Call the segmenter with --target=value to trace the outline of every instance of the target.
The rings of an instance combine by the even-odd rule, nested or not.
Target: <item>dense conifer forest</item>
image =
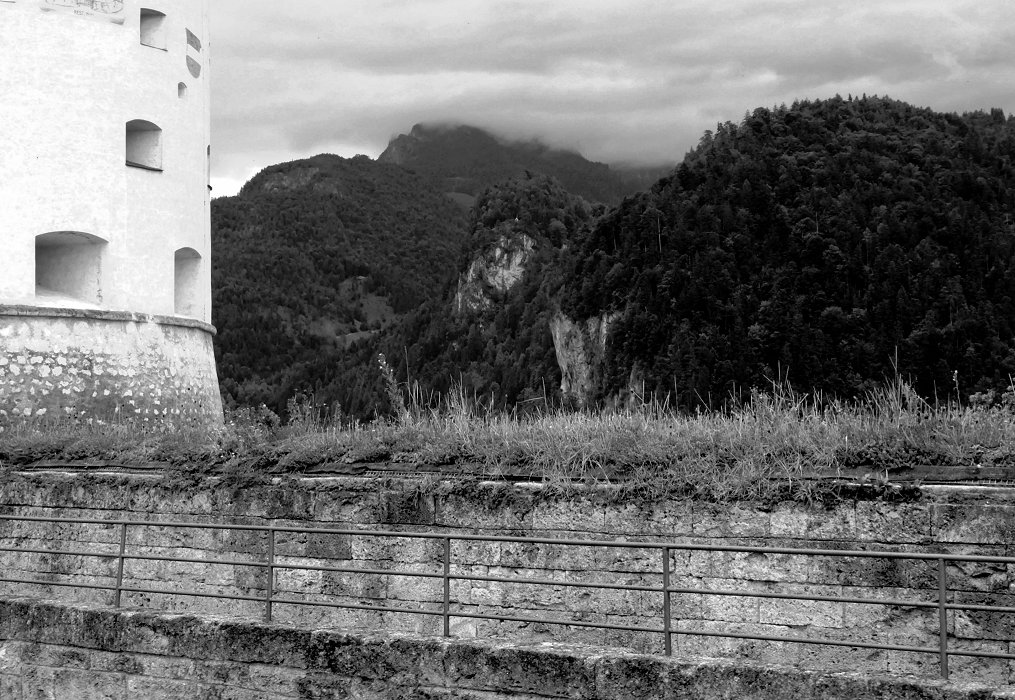
[[[897,373],[907,377],[924,397],[953,397],[1008,388],[1015,371],[1015,198],[1015,121],[997,110],[962,115],[937,113],[883,97],[836,98],[752,111],[739,123],[717,124],[669,175],[614,207],[591,204],[536,171],[482,189],[468,219],[437,191],[442,185],[391,164],[323,157],[270,168],[246,185],[239,197],[213,200],[214,298],[222,387],[230,402],[265,403],[277,411],[299,390],[365,418],[391,410],[375,357],[384,351],[399,380],[417,386],[423,396],[456,385],[498,407],[527,406],[536,399],[560,403],[560,374],[547,324],[560,311],[576,321],[612,317],[604,359],[596,368],[595,400],[606,401],[633,390],[687,409],[720,406],[785,377],[800,390],[844,398],[860,397]],[[499,245],[517,245],[526,236],[533,244],[518,282],[505,294],[492,289],[483,308],[456,310],[459,281],[474,262]]]
[[[215,198],[212,208],[213,252],[213,320],[218,330],[216,346],[221,386],[228,405],[265,405],[279,412],[296,392],[313,391],[337,371],[351,344],[370,337],[423,299],[439,295],[456,271],[455,266],[467,228],[460,208],[415,175],[399,167],[379,164],[365,157],[347,159],[326,155],[269,167],[246,184],[237,197]]]
[[[610,212],[581,243],[565,285],[562,307],[579,319],[619,310],[599,389],[601,397],[625,388],[632,375],[655,395],[675,394],[682,406],[715,405],[738,392],[787,375],[795,386],[843,397],[859,396],[898,370],[926,397],[964,394],[1006,388],[1015,372],[1015,227],[1015,122],[999,110],[962,115],[942,114],[884,98],[835,99],[755,110],[739,124],[727,123],[706,134],[671,176]]]

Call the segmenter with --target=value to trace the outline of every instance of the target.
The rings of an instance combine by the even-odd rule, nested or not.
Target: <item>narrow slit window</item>
[[[199,52],[202,50],[202,43],[199,37],[198,37],[188,28],[186,31],[187,44],[196,51]]]
[[[143,120],[132,120],[126,124],[125,144],[126,156],[126,165],[134,167],[157,171],[162,171],[162,129],[153,123]]]
[[[167,49],[165,24],[166,16],[164,13],[151,9],[143,8],[140,11],[140,43],[143,45],[163,50]]]
[[[178,98],[182,99],[186,98],[188,90],[186,83],[180,82],[178,85]]]

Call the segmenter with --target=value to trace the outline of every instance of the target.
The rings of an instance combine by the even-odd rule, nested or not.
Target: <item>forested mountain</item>
[[[295,391],[310,391],[331,381],[349,360],[354,346],[428,298],[438,295],[453,276],[468,222],[457,206],[422,178],[397,166],[380,164],[362,155],[348,160],[329,154],[269,167],[249,181],[236,197],[218,198],[212,201],[213,321],[218,330],[216,349],[221,384],[227,403],[245,405],[264,403],[279,412]],[[358,390],[354,381],[340,398],[347,400]]]
[[[430,126],[416,124],[409,133],[396,136],[378,158],[379,162],[395,163],[432,179],[445,191],[471,197],[477,196],[487,187],[511,178],[544,174],[558,179],[568,191],[593,203],[616,204],[624,196],[646,188],[672,169],[673,165],[639,168],[617,168],[588,160],[576,152],[551,148],[538,141],[510,141],[498,138],[479,128],[468,126]]]
[[[457,130],[475,141],[480,157],[446,156],[458,168],[430,171],[418,167],[443,140],[418,126],[410,140],[396,139],[385,158],[416,168],[415,174],[393,164],[327,156],[269,168],[233,198],[213,200],[214,290],[221,377],[226,398],[242,403],[265,402],[278,411],[293,391],[306,390],[363,418],[390,410],[375,356],[383,350],[400,381],[418,385],[424,394],[456,384],[501,408],[562,400],[561,381],[580,403],[608,401],[633,389],[689,409],[720,404],[787,375],[796,388],[846,398],[860,396],[898,371],[928,398],[1007,388],[1015,371],[1015,121],[998,110],[961,115],[936,113],[887,98],[837,98],[753,111],[740,122],[717,125],[671,174],[609,209],[535,169],[492,186],[477,184],[496,173],[500,143],[477,130]],[[441,193],[451,172],[465,173],[459,187],[479,195],[468,218]]]
[[[740,124],[727,123],[708,133],[670,176],[607,214],[580,244],[566,279],[561,308],[575,320],[614,318],[598,377],[597,398],[616,394],[633,382],[658,396],[675,394],[683,406],[717,405],[735,393],[787,374],[796,387],[847,397],[861,394],[898,369],[926,396],[963,394],[1008,386],[1015,371],[1015,228],[1015,121],[998,110],[963,115],[943,114],[884,98],[837,98],[751,112]]]

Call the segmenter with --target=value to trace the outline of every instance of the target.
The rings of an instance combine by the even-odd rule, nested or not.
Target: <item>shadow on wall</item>
[[[102,281],[103,261],[108,241],[98,236],[81,232],[61,231],[41,234],[35,238],[35,278],[37,303],[41,306],[69,306],[73,308],[98,308],[102,303],[103,286]]]

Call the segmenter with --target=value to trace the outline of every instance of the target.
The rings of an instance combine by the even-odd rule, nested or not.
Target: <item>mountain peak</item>
[[[570,191],[592,202],[614,203],[643,187],[647,178],[652,181],[670,172],[670,167],[651,168],[651,173],[613,170],[608,165],[590,161],[577,152],[552,147],[535,138],[527,141],[506,139],[478,127],[462,124],[434,123],[414,125],[408,134],[402,134],[392,139],[385,151],[378,157],[379,162],[400,165],[432,179],[445,191],[475,197],[485,188],[508,179],[537,173],[556,177]]]

